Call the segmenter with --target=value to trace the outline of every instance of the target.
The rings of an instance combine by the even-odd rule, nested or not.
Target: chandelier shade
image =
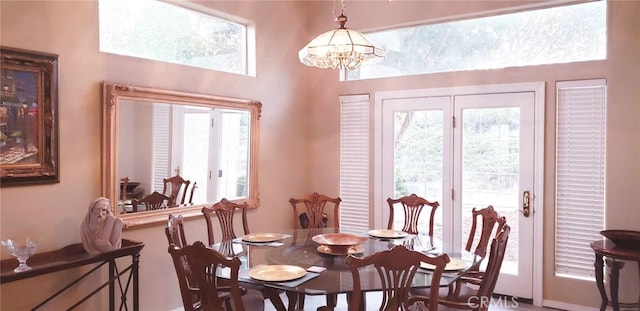
[[[343,13],[335,20],[339,23],[340,28],[320,34],[298,52],[299,59],[304,64],[308,66],[313,66],[325,69],[342,69],[353,70],[357,69],[363,64],[373,64],[382,62],[385,58],[385,54],[384,50],[377,48],[362,34],[356,31],[345,28],[344,25],[348,19]]]

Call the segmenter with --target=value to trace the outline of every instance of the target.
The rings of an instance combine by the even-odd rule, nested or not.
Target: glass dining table
[[[290,293],[308,295],[332,295],[352,292],[353,280],[351,272],[345,261],[348,255],[332,255],[321,249],[322,246],[312,240],[315,235],[341,232],[335,228],[324,228],[322,229],[304,229],[286,230],[276,233],[261,233],[252,234],[250,239],[241,237],[234,240],[215,244],[210,247],[228,256],[238,256],[243,263],[239,276],[240,282],[282,290]],[[434,255],[442,253],[442,242],[426,235],[409,235],[397,238],[375,237],[365,233],[355,234],[367,238],[354,252],[354,256],[361,257],[368,256],[380,251],[390,249],[397,245],[403,245],[408,248]],[[458,263],[456,267],[446,268],[440,282],[441,287],[448,286],[471,268],[479,265],[482,259],[467,252],[447,252],[451,260]],[[282,265],[299,267],[307,271],[301,276],[291,280],[267,281],[250,277],[250,271],[276,265]],[[363,292],[382,290],[382,285],[374,267],[367,267],[368,270],[361,270],[361,283]],[[432,274],[428,268],[422,269],[414,277],[412,288],[430,288]],[[220,277],[228,277],[228,272],[219,272]],[[315,268],[321,268],[322,272],[310,272]]]

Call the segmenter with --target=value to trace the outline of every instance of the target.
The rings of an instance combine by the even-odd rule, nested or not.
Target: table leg
[[[326,297],[326,304],[329,309],[330,307],[330,310],[335,310],[335,309],[337,305],[337,294],[327,294]]]
[[[133,282],[132,286],[133,294],[132,292],[133,298],[133,310],[135,311],[139,311],[139,263],[140,255],[139,253],[132,255],[132,269],[130,273],[134,275],[132,275]]]
[[[639,276],[640,278],[640,261],[639,259],[637,263],[638,265]],[[640,311],[640,296],[639,294],[638,303],[638,311]],[[638,284],[640,284],[640,280],[639,278],[639,282]],[[639,289],[639,293],[640,295],[640,291]]]
[[[605,311],[608,304],[608,300],[604,286],[604,265],[603,256],[599,254],[595,254],[595,264],[594,262],[595,269],[595,275],[597,287],[600,293],[602,302],[601,304],[600,311]]]
[[[299,295],[302,295],[295,292],[291,292],[287,291],[286,293],[288,300],[288,306],[287,310],[290,311],[295,311],[299,309],[298,304],[299,306]]]
[[[619,290],[619,273],[620,269],[624,266],[624,263],[613,259],[611,260],[607,260],[607,265],[611,266],[610,279],[610,288],[611,300],[612,306],[614,311],[619,311],[618,288]]]
[[[270,300],[270,301],[274,307],[277,311],[286,311],[286,309],[279,294],[277,290],[265,287],[262,291],[264,297]]]
[[[114,311],[115,309],[115,279],[115,259],[113,259],[109,261],[109,308],[110,311]]]

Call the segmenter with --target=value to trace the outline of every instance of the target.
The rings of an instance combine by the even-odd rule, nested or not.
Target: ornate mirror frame
[[[247,202],[250,207],[254,208],[259,207],[258,171],[259,122],[261,115],[261,102],[255,100],[200,94],[115,83],[104,81],[103,88],[102,161],[102,195],[110,200],[112,210],[116,216],[123,220],[126,228],[153,223],[166,222],[170,213],[178,213],[185,217],[199,216],[203,206],[212,204],[216,202],[209,202],[187,206],[174,207],[158,210],[133,213],[120,213],[118,206],[119,179],[117,169],[118,165],[118,147],[117,143],[118,131],[118,118],[119,106],[125,101],[170,103],[181,105],[227,108],[248,111],[250,115],[249,171],[248,192],[247,197],[236,201],[241,202]]]

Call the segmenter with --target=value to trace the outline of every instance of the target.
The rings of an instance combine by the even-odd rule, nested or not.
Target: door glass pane
[[[466,245],[471,226],[471,214],[474,207],[479,209],[492,205],[501,216],[505,216],[511,229],[509,240],[501,272],[516,274],[517,270],[518,231],[519,183],[520,149],[520,109],[515,106],[505,108],[493,108],[467,109],[463,110],[462,165],[462,245]],[[480,235],[477,229],[476,236]]]
[[[396,198],[414,193],[432,202],[435,201],[442,202],[443,158],[443,112],[439,110],[424,110],[422,111],[397,111],[394,115],[394,173],[395,177],[394,186],[394,197]],[[434,221],[434,237],[442,239],[442,207],[438,207]],[[430,208],[426,207],[423,211],[419,220],[419,231],[426,234],[428,230],[428,218],[430,214]],[[404,222],[404,217],[402,209],[396,209],[394,216],[394,229],[402,229]]]
[[[249,151],[249,113],[245,111],[224,111],[221,113],[222,121],[222,127],[220,158],[220,167],[221,171],[219,183],[219,196],[229,199],[247,196],[248,190],[247,176],[249,169],[249,163],[248,159]]]
[[[202,203],[207,201],[206,196],[206,188],[207,190],[209,168],[208,167],[210,116],[208,111],[192,113],[187,111],[184,115],[184,133],[183,142],[184,146],[183,151],[182,177],[191,181],[191,185],[197,181],[197,187],[194,193],[193,203]],[[187,196],[191,195],[187,192]]]

